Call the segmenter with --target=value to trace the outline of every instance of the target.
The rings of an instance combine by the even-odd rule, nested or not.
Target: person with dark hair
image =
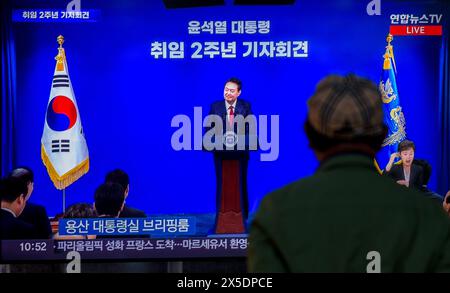
[[[123,209],[125,197],[124,196],[124,190],[122,186],[116,183],[107,182],[101,185],[96,189],[94,197],[94,208],[99,218],[100,217],[105,217],[118,218],[120,213]]]
[[[26,205],[26,198],[28,191],[27,185],[20,179],[10,175],[0,181],[0,196],[1,200],[0,221],[0,239],[32,239],[37,238],[36,233],[33,226],[19,219],[18,218],[22,212]]]
[[[97,218],[97,214],[92,205],[85,203],[78,203],[74,204],[67,208],[62,218],[66,219],[81,218]],[[88,236],[80,235],[59,235],[59,233],[54,234],[54,239],[61,240],[65,240],[88,239],[94,239],[97,237],[94,235],[86,235]]]
[[[450,271],[450,221],[437,203],[416,190],[404,188],[385,176],[380,176],[373,163],[375,153],[380,150],[388,128],[384,125],[381,94],[375,84],[366,79],[350,75],[344,77],[332,75],[320,81],[313,96],[308,101],[308,111],[305,129],[310,145],[320,163],[314,175],[297,181],[267,195],[262,201],[250,229],[248,257],[248,268],[250,272],[423,272]]]
[[[407,187],[413,187],[420,190],[424,190],[424,171],[423,167],[419,164],[414,164],[415,146],[413,142],[409,140],[404,140],[398,144],[398,152],[392,154],[388,163],[385,169],[385,174],[395,180],[398,184],[403,185]],[[394,160],[397,158],[401,158],[401,164],[394,164]]]
[[[124,190],[125,203],[128,197],[130,189],[130,183],[129,177],[127,173],[120,169],[115,169],[107,174],[105,178],[105,183],[109,182],[114,183],[121,185]],[[120,218],[145,218],[147,217],[144,211],[131,207],[125,204],[123,209],[120,214]]]
[[[32,203],[30,200],[31,195],[34,189],[34,173],[30,168],[26,167],[20,167],[11,171],[10,175],[24,182],[27,186],[27,192],[26,199],[27,203],[23,211],[19,217],[19,219],[32,225],[35,227],[36,237],[40,239],[47,239],[51,237],[51,227],[49,219],[46,210],[44,206]]]
[[[216,178],[216,214],[215,233],[243,233],[247,230],[246,225],[249,209],[248,199],[247,180],[248,161],[250,157],[248,147],[243,150],[238,150],[235,144],[232,150],[213,150]],[[242,82],[236,78],[231,78],[225,81],[223,99],[213,102],[210,107],[209,115],[217,115],[222,120],[222,133],[216,133],[215,140],[219,136],[225,136],[231,132],[237,135],[245,135],[245,140],[249,140],[249,124],[238,125],[237,121],[242,118],[245,119],[252,114],[251,105],[248,101],[239,98],[242,92]],[[233,175],[227,175],[238,173],[238,195],[229,197],[230,192],[224,188],[223,180],[227,180],[224,176],[232,181],[229,185],[236,181]],[[237,164],[237,168],[233,167]]]
[[[34,175],[33,171],[29,168],[24,166],[16,168],[10,172],[10,176],[12,176],[21,180],[27,185],[28,192],[27,193],[26,200],[28,201],[34,189]]]
[[[95,192],[95,199],[94,208],[96,212],[98,217],[115,218],[119,218],[125,202],[124,191],[123,187],[119,184],[110,182],[108,182],[99,186]],[[149,235],[99,235],[95,238],[149,238]]]
[[[98,217],[96,212],[91,204],[83,203],[78,203],[70,206],[66,211],[63,216],[63,218],[67,219],[68,218],[94,218]]]

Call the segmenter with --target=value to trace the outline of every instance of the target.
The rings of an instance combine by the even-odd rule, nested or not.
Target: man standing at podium
[[[216,177],[216,214],[215,233],[245,233],[246,230],[245,225],[248,215],[247,173],[248,162],[249,158],[249,151],[247,146],[243,149],[238,149],[236,145],[230,150],[224,146],[224,150],[214,150],[214,158]],[[216,115],[220,117],[222,122],[222,133],[216,134],[216,139],[221,139],[221,134],[223,139],[227,140],[228,134],[233,133],[235,138],[238,129],[237,120],[241,121],[247,117],[252,114],[250,103],[242,99],[237,99],[241,94],[242,84],[240,80],[236,78],[231,78],[225,83],[224,92],[224,100],[217,101],[212,104],[210,110],[209,115]],[[244,124],[244,139],[248,138],[249,126]],[[236,137],[242,139],[241,135]]]

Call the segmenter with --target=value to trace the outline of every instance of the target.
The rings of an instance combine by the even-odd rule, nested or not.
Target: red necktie
[[[230,112],[229,115],[230,115],[229,119],[229,123],[232,128],[234,120],[234,115],[233,106],[230,106],[229,108]]]

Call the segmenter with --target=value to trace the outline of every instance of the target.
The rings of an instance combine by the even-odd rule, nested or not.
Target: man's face
[[[229,104],[233,104],[236,99],[237,99],[241,92],[239,91],[238,90],[238,85],[232,82],[227,82],[224,89],[224,98]]]
[[[404,150],[400,152],[400,156],[402,161],[405,166],[411,166],[412,163],[414,159],[414,150],[411,148]]]
[[[22,194],[16,199],[17,207],[17,216],[19,216],[23,211],[26,205],[26,196]]]
[[[26,200],[28,201],[31,196],[32,193],[34,189],[34,184],[33,182],[29,182],[27,188],[28,188],[28,192],[26,196]]]

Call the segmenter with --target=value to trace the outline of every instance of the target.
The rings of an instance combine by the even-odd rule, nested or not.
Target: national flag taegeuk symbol
[[[43,134],[41,140],[41,157],[50,177],[56,188],[62,190],[77,180],[89,171],[89,155],[78,108],[69,74],[64,48],[61,47],[65,39],[60,35],[57,42],[61,45],[58,49],[59,53],[56,57],[56,63],[45,119]]]

